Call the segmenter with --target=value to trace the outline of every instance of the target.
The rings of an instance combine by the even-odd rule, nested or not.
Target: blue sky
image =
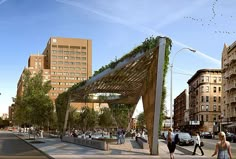
[[[221,68],[221,55],[224,43],[231,44],[236,40],[236,11],[234,7],[236,2],[232,0],[172,0],[118,0],[114,1],[106,0],[22,0],[0,0],[0,51],[1,55],[0,62],[1,73],[0,84],[0,115],[8,112],[8,106],[12,104],[12,97],[16,97],[17,82],[22,72],[23,68],[27,66],[27,61],[30,54],[42,53],[50,36],[81,38],[91,39],[93,48],[93,71],[97,70],[104,65],[108,64],[112,59],[119,58],[130,51],[145,40],[145,38],[152,36],[167,36],[173,40],[173,46],[170,61],[172,61],[173,55],[179,50],[184,47],[190,47],[198,51],[194,54],[186,50],[179,52],[174,61],[173,73],[173,97],[175,97],[187,87],[187,81],[197,70],[207,68]],[[170,77],[168,73],[166,86],[168,91],[166,104],[169,105],[169,89]]]

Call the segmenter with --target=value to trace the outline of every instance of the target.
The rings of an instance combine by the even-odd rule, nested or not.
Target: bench
[[[102,150],[107,151],[109,150],[108,143],[105,141],[96,140],[88,139],[78,138],[67,136],[63,136],[62,139],[63,142],[67,142],[76,144],[89,147],[98,149]]]
[[[146,139],[145,139],[141,137],[136,137],[136,141],[142,149],[149,149],[149,145]]]

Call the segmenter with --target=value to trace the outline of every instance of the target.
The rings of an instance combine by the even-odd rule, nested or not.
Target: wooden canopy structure
[[[76,102],[91,102],[96,103],[100,102],[108,103],[131,104],[136,105],[141,96],[143,100],[144,112],[146,122],[146,126],[148,131],[148,139],[150,147],[150,153],[153,155],[159,155],[158,146],[158,129],[159,125],[160,111],[162,96],[162,92],[164,77],[164,73],[167,69],[169,51],[171,43],[171,40],[165,37],[157,37],[155,43],[152,48],[141,49],[143,46],[138,49],[140,49],[139,52],[134,52],[122,58],[112,65],[101,72],[77,87],[73,88],[71,92],[71,101]],[[109,94],[109,96],[101,98],[95,98],[93,94]],[[164,62],[167,61],[167,64]]]

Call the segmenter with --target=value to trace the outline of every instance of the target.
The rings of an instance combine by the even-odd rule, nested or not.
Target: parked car
[[[200,137],[203,138],[212,139],[213,138],[213,134],[210,132],[202,132],[201,134],[200,132]]]
[[[181,145],[194,145],[194,141],[190,134],[188,133],[182,132],[178,132],[179,136],[178,134],[179,138],[179,140],[178,144]]]
[[[162,138],[165,140],[166,140],[168,133],[168,131],[164,131],[162,134]]]
[[[224,133],[226,134],[226,140],[230,142],[236,142],[236,134],[229,132]]]

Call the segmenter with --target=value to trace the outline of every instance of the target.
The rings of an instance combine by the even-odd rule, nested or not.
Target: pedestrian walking
[[[212,155],[212,157],[216,155],[217,153],[217,159],[232,159],[231,146],[229,142],[227,141],[226,140],[226,136],[224,132],[221,132],[218,134],[219,138],[219,142],[216,143],[215,151]]]
[[[174,159],[174,152],[176,148],[176,144],[174,140],[175,138],[175,134],[174,136],[173,130],[171,127],[168,131],[167,140],[167,144],[169,151],[170,155],[170,159]]]
[[[120,129],[117,129],[117,144],[121,144],[121,133],[122,133]]]
[[[125,141],[126,131],[122,128],[121,133],[121,141],[120,139],[122,145],[123,143],[124,145]]]
[[[195,155],[196,153],[197,146],[199,148],[202,154],[203,157],[204,153],[202,149],[200,144],[201,142],[200,138],[199,133],[196,133],[197,137],[196,135],[195,144],[194,150],[192,155]]]

